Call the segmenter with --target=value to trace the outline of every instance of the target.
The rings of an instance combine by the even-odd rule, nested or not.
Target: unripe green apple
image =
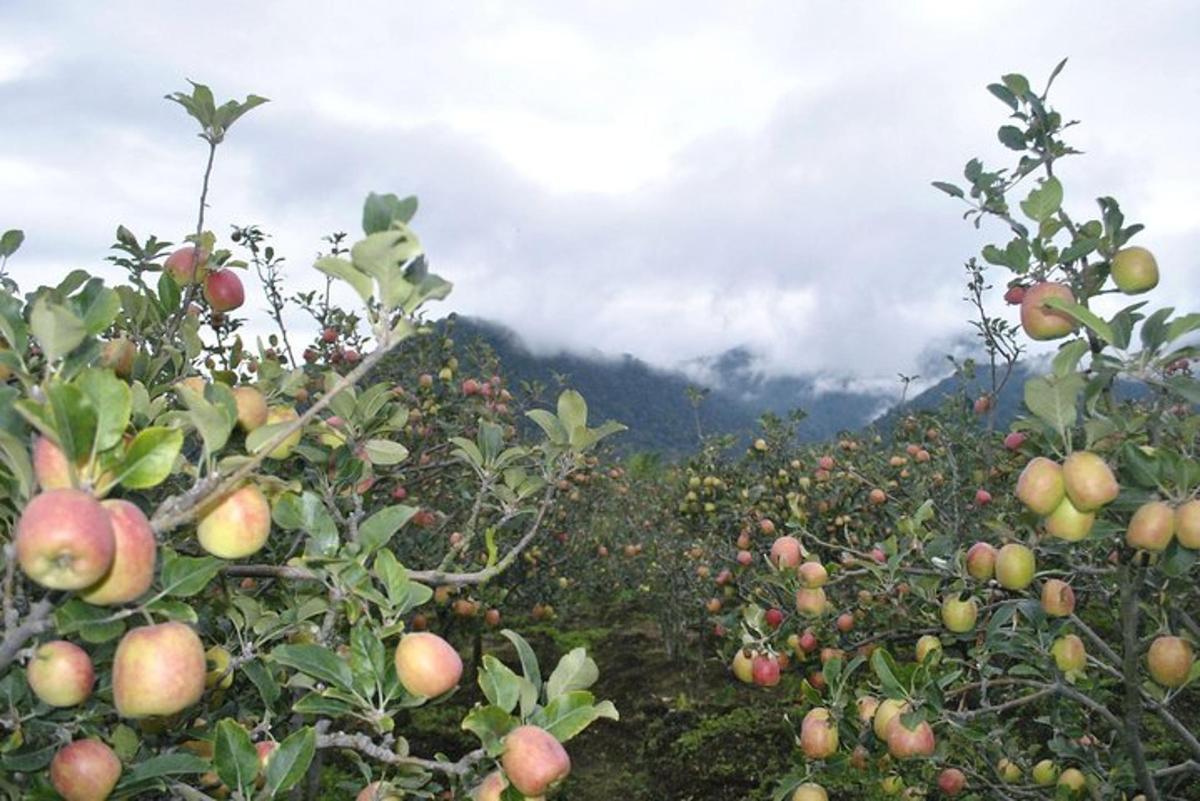
[[[1191,500],[1179,506],[1176,510],[1176,535],[1181,545],[1190,549],[1200,549],[1200,500]]]
[[[997,764],[997,771],[1001,779],[1005,783],[1012,784],[1021,780],[1022,775],[1022,771],[1019,765],[1013,761],[1007,758],[1001,758]]]
[[[1161,501],[1153,501],[1142,505],[1136,510],[1129,523],[1126,533],[1126,542],[1131,547],[1154,552],[1163,552],[1174,538],[1176,519],[1175,511],[1167,504]]]
[[[233,388],[232,392],[236,403],[238,426],[247,434],[267,423],[268,409],[265,397],[261,391],[255,387],[243,385]]]
[[[939,638],[933,635],[923,635],[918,639],[915,649],[916,661],[923,664],[929,656],[935,651],[940,651],[943,647]]]
[[[873,731],[878,739],[886,742],[888,727],[893,719],[898,715],[908,712],[910,708],[906,701],[894,699],[884,699],[879,703],[874,716],[873,725]]]
[[[901,776],[893,774],[880,779],[880,788],[884,795],[889,796],[894,796],[899,795],[904,788],[903,780]]]
[[[287,459],[300,441],[302,436],[302,431],[298,429],[289,435],[277,446],[267,454],[269,458],[279,460]],[[299,415],[294,408],[285,406],[275,406],[268,409],[266,424],[270,425],[284,423],[290,423],[298,419]]]
[[[836,753],[838,745],[838,728],[829,710],[823,707],[817,707],[810,710],[803,718],[801,728],[801,749],[809,759],[825,759]]]
[[[1120,249],[1111,260],[1111,275],[1118,288],[1125,294],[1134,295],[1144,293],[1156,287],[1159,281],[1159,269],[1155,258],[1149,250],[1138,245]]]
[[[962,600],[958,595],[946,597],[943,601],[941,612],[942,621],[948,630],[955,633],[964,633],[972,630],[975,626],[977,615],[977,607],[974,599],[969,598]]]
[[[1149,672],[1154,681],[1165,687],[1178,688],[1187,683],[1195,660],[1193,649],[1187,641],[1175,636],[1159,636],[1152,643],[1148,651],[1147,659]]]
[[[828,801],[828,796],[826,791],[821,785],[814,783],[805,783],[798,786],[793,793],[791,797],[791,801]]]
[[[936,746],[936,740],[932,729],[929,723],[925,721],[918,722],[914,727],[910,728],[904,724],[903,715],[893,717],[888,727],[887,742],[889,754],[897,759],[907,759],[932,756]]]
[[[1065,459],[1062,467],[1065,490],[1076,509],[1082,512],[1093,512],[1114,500],[1119,495],[1120,487],[1111,469],[1102,457],[1089,451],[1075,451]]]
[[[1017,481],[1016,494],[1025,506],[1035,513],[1044,516],[1052,513],[1065,497],[1065,488],[1062,466],[1045,457],[1038,456],[1032,459],[1024,468]]]
[[[114,655],[112,674],[113,698],[118,714],[126,718],[172,715],[196,703],[204,693],[207,668],[204,646],[193,629],[179,621],[133,628],[123,636]]]
[[[975,542],[967,552],[965,561],[968,574],[980,581],[988,581],[994,576],[996,549],[990,544],[986,542]]]
[[[125,500],[109,499],[100,504],[109,514],[114,536],[114,557],[110,568],[100,581],[80,592],[80,597],[90,605],[115,605],[129,603],[144,594],[153,583],[157,552],[157,540],[147,518],[139,507]]]
[[[95,673],[90,657],[81,647],[64,640],[46,642],[37,648],[27,666],[27,681],[32,691],[42,702],[55,707],[70,707],[81,703],[89,697],[95,682]]]
[[[1052,655],[1059,670],[1069,677],[1080,675],[1085,671],[1087,660],[1086,650],[1084,644],[1080,638],[1072,633],[1056,639],[1051,648]]]
[[[1059,778],[1057,783],[1059,788],[1065,788],[1066,792],[1070,794],[1070,797],[1077,797],[1081,795],[1086,788],[1087,780],[1084,774],[1076,768],[1072,767],[1063,771]]]
[[[90,738],[75,741],[57,751],[50,765],[50,783],[65,801],[106,801],[116,785],[122,770],[121,762],[111,748],[98,739]]]
[[[1037,785],[1045,787],[1053,785],[1056,781],[1058,776],[1058,768],[1052,760],[1048,759],[1037,762],[1032,771],[1032,778]]]
[[[1070,288],[1063,284],[1048,282],[1041,282],[1027,288],[1022,300],[1020,314],[1022,327],[1030,338],[1043,341],[1061,338],[1075,331],[1078,325],[1073,318],[1062,312],[1048,307],[1044,304],[1049,300],[1057,298],[1073,303],[1075,299]]]
[[[532,797],[542,796],[559,785],[569,775],[571,764],[567,752],[555,737],[543,729],[530,725],[523,725],[512,730],[505,738],[501,764],[505,774],[514,787],[525,796]]]
[[[1071,615],[1075,607],[1075,595],[1071,586],[1062,580],[1056,579],[1049,579],[1043,584],[1041,596],[1041,604],[1044,612],[1048,615],[1054,617],[1065,617]]]
[[[771,562],[781,569],[794,568],[801,564],[803,553],[802,545],[799,540],[793,536],[785,535],[776,539],[772,545],[769,558]]]
[[[1003,546],[998,552],[995,571],[996,579],[1001,586],[1010,590],[1023,590],[1031,584],[1036,571],[1036,560],[1033,552],[1026,546],[1016,543],[1010,543]]]
[[[796,591],[796,608],[799,613],[808,616],[817,616],[825,613],[827,606],[827,599],[824,590],[820,588],[813,589],[807,588],[801,588]]]
[[[501,771],[497,770],[490,773],[471,792],[471,801],[501,801],[504,790],[508,787],[508,782]]]
[[[411,695],[425,697],[436,697],[444,694],[458,685],[463,669],[462,661],[458,653],[446,640],[435,634],[427,632],[415,632],[403,636],[395,651],[395,665],[400,682]]]
[[[18,562],[28,577],[48,589],[80,590],[99,582],[111,566],[115,551],[115,540],[109,513],[91,495],[76,489],[57,489],[40,493],[27,504],[16,525],[15,539]]]
[[[238,559],[254,554],[266,544],[271,528],[271,508],[262,491],[255,484],[247,484],[207,505],[203,511],[197,529],[198,542],[210,554],[225,559]]]
[[[1067,541],[1074,542],[1082,540],[1088,536],[1095,522],[1095,512],[1081,512],[1074,506],[1069,498],[1065,496],[1050,516],[1045,519],[1045,529],[1048,535]]]

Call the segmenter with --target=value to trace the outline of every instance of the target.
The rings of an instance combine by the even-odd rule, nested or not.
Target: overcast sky
[[[288,257],[295,290],[316,284],[310,263],[327,231],[358,231],[360,203],[368,190],[419,194],[422,209],[415,222],[436,271],[457,284],[447,308],[504,322],[537,347],[631,353],[663,366],[747,344],[773,372],[824,371],[870,377],[911,370],[967,332],[961,264],[1001,229],[976,231],[960,219],[961,207],[928,186],[931,180],[957,177],[969,157],[1009,161],[994,135],[1006,109],[983,89],[1004,72],[1024,71],[1038,87],[1063,55],[1072,59],[1051,98],[1068,117],[1083,120],[1070,139],[1089,154],[1060,169],[1076,216],[1091,215],[1096,195],[1114,194],[1148,230],[1139,241],[1155,250],[1164,274],[1157,296],[1194,309],[1200,296],[1200,5],[1192,3],[646,2],[445,3],[327,2],[0,2],[0,228],[22,227],[28,240],[10,269],[27,289],[78,266],[101,270],[116,224],[178,240],[193,226],[204,151],[183,111],[161,98],[192,79],[211,84],[219,100],[258,92],[273,101],[239,122],[217,155],[208,227],[225,236],[231,223],[261,223]]]

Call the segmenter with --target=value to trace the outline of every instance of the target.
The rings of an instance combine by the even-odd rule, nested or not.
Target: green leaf
[[[497,706],[475,706],[462,722],[462,729],[474,733],[480,740],[486,751],[491,755],[498,755],[503,746],[503,739],[520,721]]]
[[[271,652],[271,658],[282,665],[296,669],[319,680],[346,690],[351,690],[353,679],[349,666],[332,652],[326,648],[316,645],[306,644],[302,645],[280,645]]]
[[[417,512],[418,508],[405,505],[394,505],[380,510],[367,519],[360,525],[358,540],[365,552],[370,553],[386,545],[399,529],[409,521]]]
[[[1085,307],[1073,302],[1060,298],[1050,298],[1043,302],[1045,306],[1062,312],[1078,322],[1084,325],[1109,344],[1116,344],[1116,338],[1112,329],[1109,324]]]
[[[357,268],[349,261],[334,257],[327,257],[316,260],[315,268],[328,275],[346,282],[350,285],[365,303],[369,303],[374,294],[374,286],[371,277]]]
[[[418,199],[414,196],[409,196],[403,199],[394,194],[377,194],[371,191],[368,195],[364,204],[362,224],[364,233],[368,235],[388,230],[395,220],[408,225],[416,214],[418,207]]]
[[[1000,142],[1010,149],[1017,151],[1022,151],[1026,149],[1025,134],[1020,128],[1012,125],[1005,125],[1000,128],[997,133]]]
[[[304,727],[288,737],[277,747],[268,760],[266,775],[266,788],[269,794],[274,795],[287,790],[294,786],[306,773],[315,753],[316,747],[316,735],[313,727]]]
[[[526,416],[537,424],[544,432],[553,445],[566,445],[569,440],[568,433],[556,416],[548,411],[541,409],[536,409],[526,412]]]
[[[163,548],[163,564],[160,579],[164,594],[179,597],[189,597],[201,592],[224,567],[224,561],[214,557],[191,557],[179,556],[173,549]]]
[[[336,554],[340,541],[337,525],[321,498],[311,491],[307,491],[300,495],[285,493],[276,501],[272,514],[273,522],[285,530],[298,530],[306,532],[309,536],[305,553],[310,556],[326,557]]]
[[[364,444],[365,453],[368,461],[377,466],[392,466],[405,460],[409,454],[408,450],[403,444],[382,439],[369,439]]]
[[[379,300],[385,309],[394,309],[406,301],[413,292],[415,286],[405,278],[404,267],[422,253],[421,245],[414,233],[401,223],[397,223],[386,231],[369,235],[352,246],[351,255],[354,267],[374,278],[379,289]]]
[[[619,715],[614,705],[609,701],[593,704],[594,699],[591,693],[584,691],[573,691],[559,696],[548,704],[545,710],[545,729],[561,742],[566,742],[585,730],[591,723],[600,718],[619,720]]]
[[[1052,362],[1052,368],[1055,375],[1062,377],[1076,372],[1080,361],[1090,349],[1086,340],[1080,339],[1073,339],[1060,347]]]
[[[25,238],[23,231],[16,229],[11,229],[4,232],[0,237],[0,258],[7,258],[11,256],[19,249]]]
[[[167,776],[201,774],[211,770],[212,766],[209,761],[188,753],[177,752],[155,756],[135,765],[131,769],[123,774],[117,790],[156,778]]]
[[[874,672],[886,692],[893,696],[903,693],[903,688],[896,677],[895,672],[895,664],[890,654],[884,648],[878,648],[872,654],[870,662]]]
[[[46,390],[47,398],[59,444],[67,458],[74,462],[91,458],[98,425],[98,416],[95,408],[87,397],[78,387],[68,384],[54,383]]]
[[[183,431],[162,427],[152,427],[141,430],[133,439],[117,472],[118,482],[128,489],[147,489],[159,485],[169,476],[181,451],[184,440]]]
[[[1024,389],[1024,399],[1026,407],[1037,417],[1059,432],[1063,432],[1073,426],[1077,418],[1077,401],[1085,383],[1084,376],[1078,372],[1062,376],[1048,376],[1031,378],[1026,383]]]
[[[38,340],[48,362],[53,363],[66,356],[83,342],[87,334],[84,322],[73,312],[65,306],[51,301],[46,295],[42,295],[35,302],[30,315],[30,327],[34,337]]]
[[[546,696],[548,701],[566,692],[589,688],[599,678],[599,671],[594,661],[588,656],[584,648],[578,647],[562,657],[546,683]]]
[[[580,393],[574,390],[566,390],[559,395],[557,406],[557,415],[565,431],[572,433],[579,428],[586,428],[588,413],[586,401]]]
[[[989,92],[1009,106],[1011,110],[1017,111],[1019,107],[1019,103],[1012,91],[1002,84],[990,84],[987,88]]]
[[[112,614],[111,610],[90,606],[77,598],[73,598],[57,608],[54,613],[56,629],[63,636],[78,633],[81,638],[90,643],[98,644],[110,641],[120,636],[125,630],[124,620],[110,620]]]
[[[326,697],[318,693],[310,693],[302,698],[293,705],[293,711],[300,714],[308,714],[329,717],[342,717],[352,712],[354,708],[346,702],[336,699]]]
[[[97,452],[103,452],[115,446],[121,441],[128,426],[132,411],[132,392],[129,385],[120,379],[109,369],[88,368],[81,372],[74,382],[87,397],[96,411],[98,420],[95,444]]]
[[[1039,187],[1031,191],[1027,198],[1020,203],[1022,211],[1031,219],[1039,223],[1044,221],[1060,209],[1063,198],[1063,190],[1060,182],[1055,177],[1047,177]]]
[[[934,181],[931,185],[952,197],[961,198],[965,196],[963,190],[956,185],[948,182]]]
[[[17,484],[17,490],[21,500],[30,498],[35,490],[35,479],[27,443],[7,431],[0,430],[0,458]]]
[[[520,677],[492,655],[484,655],[482,668],[479,673],[478,682],[485,696],[490,703],[507,713],[511,713],[520,699],[522,681],[529,681]]]
[[[217,723],[214,741],[214,766],[218,775],[225,784],[243,794],[248,788],[253,788],[259,769],[257,752],[246,729],[232,719],[226,718]]]
[[[271,708],[278,699],[281,691],[279,686],[272,674],[260,660],[255,659],[243,664],[241,670],[255,685],[266,706]]]
[[[539,667],[536,656],[528,642],[518,633],[509,629],[503,629],[500,633],[512,642],[518,654],[522,667],[523,674],[532,684],[539,694],[542,688],[542,681]]]

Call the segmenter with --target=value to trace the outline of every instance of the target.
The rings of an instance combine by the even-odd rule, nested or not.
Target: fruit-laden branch
[[[446,762],[399,755],[391,748],[376,743],[364,734],[352,734],[340,732],[318,735],[316,743],[318,749],[335,748],[351,749],[388,765],[417,767],[433,772],[440,772],[448,775],[463,776],[470,772],[472,766],[487,755],[483,748],[470,752],[455,762]]]
[[[415,570],[407,572],[409,579],[420,583],[459,586],[481,584],[501,574],[514,562],[537,535],[556,492],[556,482],[549,482],[535,518],[524,535],[496,564],[478,571],[466,573],[457,573],[440,570]],[[225,575],[233,577],[276,578],[304,581],[322,581],[324,574],[307,568],[277,565],[252,565],[230,564],[224,570]]]
[[[23,646],[28,640],[50,627],[51,623],[50,618],[55,605],[49,598],[43,598],[33,605],[22,623],[14,628],[6,630],[4,637],[0,644],[0,671],[4,670],[13,662]]]
[[[172,343],[187,310],[194,299],[197,288],[199,284],[197,273],[201,255],[200,241],[203,234],[205,212],[211,176],[214,164],[217,142],[209,141],[209,149],[205,171],[203,177],[195,234],[196,240],[193,247],[191,269],[192,278],[189,282],[186,293],[170,323],[164,342]]]
[[[258,468],[268,455],[292,435],[301,429],[327,407],[339,393],[357,384],[400,340],[385,334],[378,347],[366,356],[358,366],[338,380],[336,384],[313,403],[309,408],[283,428],[235,471],[224,478],[214,474],[207,477],[186,493],[168,499],[160,505],[151,518],[151,525],[156,534],[165,533],[193,519],[209,499],[222,496],[237,488],[239,484]]]

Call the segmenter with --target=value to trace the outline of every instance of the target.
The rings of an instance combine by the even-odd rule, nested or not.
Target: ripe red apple
[[[1155,258],[1149,250],[1138,245],[1120,249],[1111,260],[1111,275],[1118,288],[1125,294],[1132,295],[1144,293],[1156,287],[1159,281],[1159,269]]]
[[[966,778],[964,773],[960,769],[954,768],[945,768],[939,775],[937,780],[938,788],[944,795],[952,797],[958,795],[966,786]]]
[[[1148,651],[1147,659],[1149,672],[1154,681],[1165,687],[1172,688],[1180,687],[1187,683],[1195,659],[1193,649],[1187,641],[1175,636],[1159,636],[1152,643]]]
[[[424,632],[404,634],[395,652],[395,665],[400,682],[411,695],[427,697],[440,696],[458,685],[463,669],[462,661],[456,650],[445,640],[435,634]]]
[[[801,748],[807,758],[816,760],[825,759],[836,753],[838,745],[838,730],[836,722],[832,718],[829,710],[823,707],[817,707],[810,710],[803,718],[801,728]]]
[[[195,246],[189,245],[176,250],[164,262],[164,270],[170,273],[177,283],[184,286],[193,282],[197,276],[204,277],[209,253],[201,248],[197,256]]]
[[[986,506],[992,502],[992,495],[985,489],[980,488],[976,490],[975,499],[976,506],[982,507]]]
[[[1044,522],[1046,532],[1051,536],[1071,542],[1079,541],[1087,537],[1091,531],[1095,521],[1095,512],[1082,512],[1075,507],[1069,498],[1064,497],[1055,509]]]
[[[800,636],[798,642],[799,647],[806,653],[810,653],[818,647],[818,640],[812,629],[806,629]]]
[[[243,305],[245,298],[244,288],[240,278],[230,269],[220,269],[208,274],[204,281],[204,295],[214,310],[218,312],[225,312],[234,310]]]
[[[888,725],[887,734],[887,742],[889,754],[897,759],[906,759],[932,756],[936,746],[936,740],[932,729],[929,723],[925,721],[919,721],[912,729],[905,725],[902,715],[896,715]]]
[[[1016,487],[1016,495],[1027,508],[1039,515],[1049,515],[1058,507],[1065,494],[1063,467],[1045,457],[1038,456],[1032,459],[1023,470],[1018,479]]]
[[[1003,297],[1006,303],[1010,305],[1021,305],[1024,299],[1026,292],[1026,286],[1019,284],[1015,284],[1008,287]]]
[[[114,557],[110,568],[99,582],[80,592],[80,597],[88,603],[95,605],[117,605],[131,602],[145,593],[153,583],[157,551],[157,540],[144,513],[136,505],[124,500],[109,499],[100,503],[109,515],[114,537]]]
[[[990,395],[985,394],[977,398],[973,404],[973,410],[975,414],[981,416],[986,414],[992,409],[993,403],[992,399]]]
[[[1066,314],[1046,306],[1047,301],[1055,298],[1074,303],[1074,296],[1070,288],[1062,283],[1042,282],[1029,287],[1026,291],[1021,303],[1021,324],[1027,335],[1034,340],[1051,340],[1063,337],[1076,330],[1078,324]]]
[[[121,762],[113,750],[99,739],[89,738],[75,741],[57,751],[50,764],[50,783],[65,801],[105,801],[114,790],[122,771]]]
[[[40,493],[27,504],[16,525],[15,540],[18,563],[30,579],[49,589],[78,590],[91,586],[103,578],[112,564],[116,546],[110,515],[91,495],[77,489],[57,489]]]
[[[1005,435],[1003,442],[1005,448],[1012,451],[1019,450],[1026,440],[1027,436],[1024,432],[1015,431]]]
[[[81,647],[64,640],[46,642],[37,648],[27,666],[27,680],[31,690],[42,702],[55,707],[68,707],[80,704],[90,696],[95,682],[95,673],[90,657]]]
[[[1071,586],[1060,579],[1048,579],[1043,585],[1041,595],[1041,605],[1046,614],[1053,617],[1065,617],[1071,615],[1075,607],[1075,595]]]
[[[972,630],[975,626],[978,611],[975,601],[970,598],[963,600],[958,595],[946,597],[943,601],[941,612],[942,621],[948,630],[955,633],[964,633]]]
[[[835,624],[838,630],[844,633],[846,633],[852,630],[854,626],[855,620],[853,615],[849,613],[843,613],[836,618]]]
[[[1169,505],[1161,501],[1153,501],[1144,504],[1137,509],[1131,519],[1126,530],[1126,542],[1130,547],[1155,552],[1162,552],[1167,548],[1175,534],[1176,513]]]
[[[255,387],[245,385],[236,387],[232,390],[236,404],[238,425],[247,434],[267,423],[268,409],[265,397],[262,392]]]
[[[771,546],[769,557],[771,562],[781,569],[792,568],[800,564],[803,554],[803,547],[797,538],[785,535],[776,539]]]
[[[204,646],[194,630],[181,622],[168,622],[131,629],[123,636],[114,655],[112,673],[113,698],[118,714],[126,718],[172,715],[196,703],[201,697],[205,688],[207,665]]]
[[[1072,633],[1056,639],[1051,648],[1051,653],[1059,670],[1070,677],[1084,672],[1087,662],[1087,656],[1085,647],[1081,639]]]
[[[257,553],[266,543],[270,532],[271,520],[271,508],[262,491],[255,484],[248,484],[209,504],[203,510],[197,529],[198,542],[208,552],[223,559],[238,559]]]
[[[485,612],[484,619],[486,624],[494,628],[500,624],[501,620],[501,614],[499,610],[494,608],[490,608]]]
[[[1200,548],[1200,500],[1191,500],[1179,506],[1176,510],[1176,518],[1175,525],[1177,538],[1182,546],[1192,549]]]
[[[966,554],[966,568],[969,575],[980,581],[989,581],[994,575],[996,555],[997,551],[990,543],[980,541],[973,544]]]
[[[778,685],[780,678],[780,664],[774,657],[764,654],[757,654],[752,661],[752,680],[757,685],[765,687],[772,687]]]
[[[807,782],[798,786],[793,793],[791,797],[791,801],[828,801],[828,796],[826,790],[820,785],[815,783]]]
[[[815,616],[823,614],[827,606],[827,599],[823,589],[802,588],[796,591],[796,608],[800,614],[808,616]]]
[[[885,503],[887,499],[887,495],[885,491],[879,488],[873,488],[868,495],[868,501],[874,505],[881,505]]]
[[[1089,451],[1075,451],[1064,460],[1062,468],[1065,491],[1074,506],[1081,512],[1092,512],[1109,503],[1118,496],[1120,488],[1112,471],[1102,457]]]
[[[884,699],[878,704],[873,721],[873,730],[877,738],[886,743],[888,729],[894,718],[911,710],[907,702],[895,699]]]
[[[501,764],[508,779],[517,790],[527,797],[542,796],[559,785],[569,774],[571,767],[569,756],[559,741],[543,729],[530,725],[522,725],[511,731],[504,739],[504,751],[501,757]]]
[[[749,566],[753,561],[753,556],[750,551],[742,550],[737,553],[736,558],[737,563],[742,566]]]
[[[767,610],[764,616],[765,622],[772,628],[777,628],[782,624],[784,617],[783,611],[775,607]]]
[[[801,581],[804,586],[811,589],[819,588],[824,586],[828,579],[828,570],[819,562],[814,560],[801,563],[798,569],[798,574]]]
[[[996,558],[995,575],[997,582],[1003,587],[1010,590],[1023,590],[1031,584],[1036,570],[1036,561],[1034,553],[1026,546],[1016,543],[1009,543],[1000,548]]]
[[[870,552],[871,557],[876,563],[882,564],[887,561],[887,556],[883,549],[875,546]]]

